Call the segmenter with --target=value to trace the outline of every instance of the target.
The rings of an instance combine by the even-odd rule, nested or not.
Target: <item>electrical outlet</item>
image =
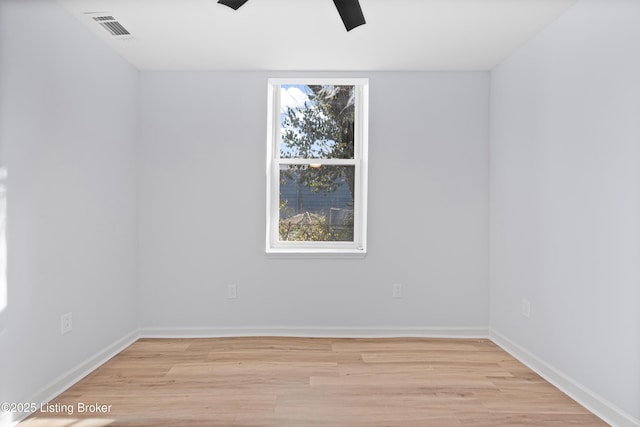
[[[64,335],[72,331],[72,314],[70,311],[69,313],[63,314],[60,319],[61,321],[61,335]]]
[[[237,297],[237,288],[235,284],[229,284],[227,290],[227,298],[230,299],[236,299]]]
[[[402,284],[393,284],[392,287],[392,297],[395,298],[402,298],[403,296],[403,291]]]
[[[525,298],[523,298],[522,301],[522,316],[526,318],[530,318],[531,310],[531,305],[529,300]]]

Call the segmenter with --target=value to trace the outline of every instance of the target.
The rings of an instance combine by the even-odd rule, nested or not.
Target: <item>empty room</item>
[[[0,426],[114,427],[119,426],[640,426],[640,0],[0,0]]]

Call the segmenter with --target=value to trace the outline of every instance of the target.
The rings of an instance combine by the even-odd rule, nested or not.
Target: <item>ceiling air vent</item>
[[[92,19],[97,22],[104,28],[113,36],[125,36],[130,35],[130,32],[128,31],[112,16],[106,15],[108,16],[96,16]]]

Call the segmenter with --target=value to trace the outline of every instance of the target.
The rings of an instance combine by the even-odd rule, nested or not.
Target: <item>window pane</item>
[[[309,167],[305,165],[282,165],[280,171],[279,236],[281,241],[354,241],[354,181],[355,166],[331,166]]]
[[[354,159],[355,86],[345,85],[281,85],[280,108],[280,158],[325,158]]]

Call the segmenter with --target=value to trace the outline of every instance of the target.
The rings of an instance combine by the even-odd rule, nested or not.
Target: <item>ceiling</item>
[[[511,53],[570,7],[577,0],[359,0],[367,23],[347,33],[332,0],[250,0],[237,11],[211,0],[57,0],[124,58],[140,70],[229,70],[354,71],[398,70],[407,71],[438,70],[449,71],[490,70]],[[132,34],[128,36],[113,36],[92,18],[99,15],[111,15]]]

